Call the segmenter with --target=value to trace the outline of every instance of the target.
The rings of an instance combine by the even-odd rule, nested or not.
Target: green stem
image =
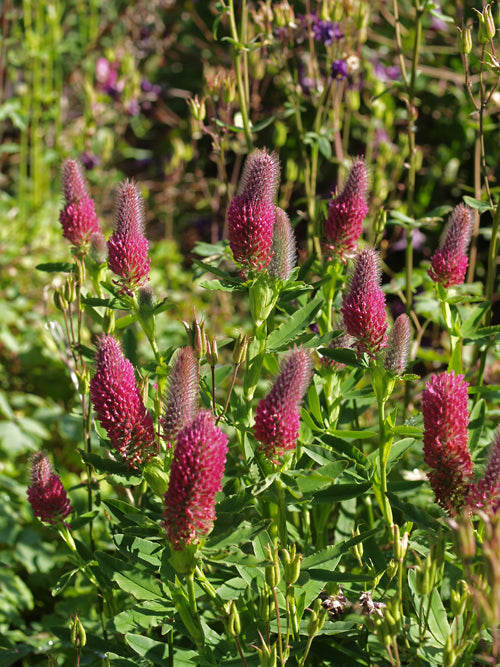
[[[234,50],[234,63],[238,95],[247,149],[249,153],[253,148],[253,141],[250,128],[247,100],[245,92],[245,85],[242,73],[242,49],[247,47],[241,43],[236,23],[234,4],[234,0],[229,0],[229,17],[231,36],[234,42],[233,46]],[[242,0],[242,27],[246,25],[246,18],[244,18],[247,11],[246,0]]]

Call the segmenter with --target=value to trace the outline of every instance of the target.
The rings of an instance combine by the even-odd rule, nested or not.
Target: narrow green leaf
[[[324,301],[323,296],[318,296],[303,307],[298,310],[290,317],[276,330],[269,335],[267,342],[267,349],[270,351],[276,351],[291,343],[302,331],[313,322]]]
[[[35,268],[40,271],[47,272],[61,272],[68,273],[72,272],[75,265],[71,263],[65,262],[50,262],[38,264]]]
[[[331,504],[353,498],[365,494],[372,486],[371,482],[357,483],[359,484],[353,483],[331,485],[328,489],[324,489],[317,492],[311,501],[313,505],[326,504]]]

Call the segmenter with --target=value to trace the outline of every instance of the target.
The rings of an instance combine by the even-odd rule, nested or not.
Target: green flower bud
[[[115,313],[114,309],[106,309],[105,313],[102,319],[102,325],[103,333],[108,334],[112,334],[115,329]]]
[[[469,26],[467,26],[462,29],[457,27],[458,32],[457,39],[457,47],[459,52],[467,56],[472,50],[472,28]]]
[[[267,584],[262,590],[259,597],[259,614],[261,619],[266,623],[270,621],[272,617],[273,613],[273,598],[272,593]]]
[[[478,33],[478,40],[481,44],[485,44],[492,40],[496,33],[496,26],[492,15],[491,4],[487,4],[481,13],[476,8],[475,10],[478,15],[479,24]]]
[[[66,309],[68,305],[67,301],[64,296],[60,289],[56,289],[54,293],[54,298],[53,296],[55,307],[63,313]]]
[[[71,642],[76,648],[80,648],[86,646],[86,632],[78,614],[72,617],[71,632],[70,636],[71,638]]]
[[[230,600],[230,607],[228,623],[228,630],[229,634],[233,637],[238,637],[241,633],[241,622],[239,614],[237,608],[235,600]]]
[[[66,282],[63,289],[64,291],[64,297],[67,303],[72,303],[75,299],[75,285],[74,280],[70,279],[66,281]]]
[[[246,357],[249,340],[249,337],[240,333],[239,333],[238,337],[235,342],[233,353],[232,360],[234,364],[239,364],[243,363]]]
[[[215,367],[218,362],[218,355],[217,342],[214,337],[211,342],[207,334],[206,337],[206,358],[208,362],[211,367]]]
[[[200,101],[197,95],[193,98],[188,98],[187,101],[189,107],[192,115],[194,119],[201,122],[205,119],[206,115],[206,107],[204,97]]]
[[[299,553],[296,553],[296,545],[294,544],[281,552],[284,565],[284,579],[288,585],[293,585],[298,580],[300,573],[301,561],[303,556]]]

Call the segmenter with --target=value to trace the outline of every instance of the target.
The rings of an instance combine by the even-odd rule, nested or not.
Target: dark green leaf
[[[270,351],[276,351],[290,344],[303,330],[313,322],[324,301],[323,296],[318,296],[306,305],[298,310],[290,317],[276,330],[269,335],[267,342],[267,349]]]
[[[73,271],[75,265],[71,263],[65,262],[51,262],[45,263],[38,264],[35,268],[40,271],[47,272],[60,272],[69,273]]]

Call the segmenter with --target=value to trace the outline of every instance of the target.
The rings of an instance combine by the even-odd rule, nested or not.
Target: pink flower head
[[[115,229],[108,242],[108,265],[115,275],[119,276],[123,291],[131,294],[133,290],[145,284],[149,279],[150,259],[148,255],[148,242],[143,233],[144,223],[144,205],[136,185],[131,181],[127,180],[120,185],[115,208]]]
[[[356,339],[355,345],[359,356],[365,351],[372,357],[382,348],[386,346],[388,324],[385,309],[385,296],[380,286],[381,276],[380,261],[377,252],[372,248],[367,248],[358,254],[353,272],[350,279],[349,290],[344,296],[341,311],[344,324],[347,333]]]
[[[275,212],[275,221],[273,230],[272,257],[268,269],[269,274],[276,278],[285,280],[289,278],[290,274],[296,263],[296,247],[295,236],[287,214],[283,209],[276,207]]]
[[[62,170],[63,190],[65,205],[61,211],[59,218],[63,231],[63,236],[82,254],[86,254],[92,235],[101,233],[99,221],[94,206],[93,200],[88,196],[87,185],[79,163],[71,159],[66,159],[63,164]]]
[[[275,202],[279,181],[279,163],[277,155],[266,150],[256,149],[247,157],[240,183],[238,193],[232,200],[227,211],[227,219],[229,234],[229,242],[235,261],[241,263],[246,270],[251,269],[262,270],[269,265],[272,254],[273,230],[275,219]]]
[[[166,440],[171,444],[178,432],[194,418],[198,408],[199,374],[198,362],[193,347],[184,347],[178,353],[170,373],[168,388],[163,418],[161,422]]]
[[[473,224],[473,210],[464,204],[459,204],[454,210],[444,230],[440,247],[431,259],[431,266],[428,271],[431,278],[446,288],[455,285],[463,284],[468,264],[467,250],[471,236]]]
[[[44,452],[37,452],[30,458],[31,470],[31,485],[27,491],[28,498],[35,516],[48,523],[55,524],[61,521],[71,513],[73,509],[69,501],[65,490],[58,475],[53,472],[50,462]]]
[[[296,447],[300,424],[300,403],[310,383],[312,375],[312,361],[310,353],[305,348],[298,348],[289,353],[284,360],[279,375],[267,396],[259,401],[256,412],[254,430],[254,435],[260,443],[266,457],[273,462],[286,451],[292,450]]]
[[[475,484],[471,485],[467,504],[473,508],[496,512],[500,504],[500,430],[497,430],[495,437],[490,447],[487,465],[484,477]]]
[[[464,503],[469,491],[473,467],[468,445],[468,429],[469,415],[467,405],[467,383],[462,375],[457,375],[452,371],[432,376],[422,394],[422,406],[424,422],[424,461],[432,469],[428,475],[437,502],[451,515],[458,513]]]
[[[356,158],[353,163],[344,187],[341,193],[333,197],[329,205],[328,216],[325,222],[325,233],[327,240],[327,247],[344,262],[351,256],[355,250],[362,231],[363,222],[368,212],[367,197],[368,175],[366,164],[362,158]]]
[[[129,468],[134,469],[148,460],[155,453],[156,447],[153,419],[145,407],[135,378],[134,369],[129,360],[125,358],[117,341],[110,335],[101,336],[96,362],[96,371],[90,383],[90,396],[100,423],[106,431],[111,444]]]
[[[405,314],[401,314],[396,319],[390,334],[388,340],[384,363],[385,369],[394,374],[400,376],[404,374],[408,361],[411,343],[411,326],[409,317]]]
[[[215,496],[221,489],[227,451],[227,436],[214,423],[211,413],[203,410],[194,419],[178,433],[170,473],[169,487],[164,497],[165,508],[163,524],[174,549],[179,550],[192,543],[197,543],[201,537],[209,533],[215,520]]]

